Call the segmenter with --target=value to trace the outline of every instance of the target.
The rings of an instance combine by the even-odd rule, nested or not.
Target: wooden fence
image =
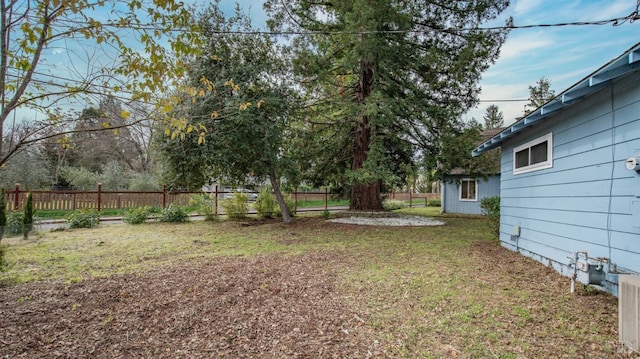
[[[183,206],[189,205],[190,199],[195,195],[204,193],[182,191],[176,192],[168,191],[165,186],[161,191],[138,192],[134,191],[108,191],[102,190],[102,185],[98,184],[97,189],[92,191],[56,190],[23,190],[17,183],[14,189],[5,191],[4,203],[7,210],[22,210],[28,193],[32,193],[32,202],[35,210],[61,210],[94,209],[98,211],[105,209],[123,209],[147,206],[164,208],[172,204]],[[426,205],[426,201],[433,198],[437,199],[441,197],[438,193],[420,194],[409,192],[395,192],[385,195],[391,199],[408,201],[410,206],[419,205]],[[301,201],[322,201],[322,208],[327,210],[330,196],[327,188],[323,191],[311,192],[302,192],[294,191],[292,195],[297,203]],[[205,192],[213,198],[220,199],[233,191],[220,191],[216,185],[212,192]],[[322,210],[320,207],[314,210]]]

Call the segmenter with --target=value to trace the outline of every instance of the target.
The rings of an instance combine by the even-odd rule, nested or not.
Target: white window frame
[[[462,178],[459,187],[459,201],[462,201],[477,202],[478,194],[478,183],[477,179],[467,178]],[[462,195],[462,188],[465,183],[466,182],[474,182],[475,184],[475,197],[473,198],[463,198]]]
[[[545,135],[528,142],[522,145],[515,147],[513,151],[513,174],[515,175],[535,171],[553,167],[553,133],[551,132]],[[516,168],[516,154],[522,150],[529,149],[547,140],[547,159],[546,161],[518,168]],[[528,152],[531,154],[531,151]]]

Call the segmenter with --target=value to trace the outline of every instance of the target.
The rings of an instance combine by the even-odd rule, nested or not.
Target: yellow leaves
[[[259,100],[257,104],[257,108],[260,108],[263,103],[264,103],[266,102],[262,99],[260,100]]]
[[[224,59],[215,55],[213,55],[209,57],[211,58],[211,59],[215,61],[221,61]]]
[[[102,122],[102,127],[105,129],[109,129],[111,126],[111,124],[107,122]]]
[[[24,58],[17,62],[16,66],[20,69],[26,71],[28,71],[30,68],[31,70],[31,62],[29,59],[25,58]]]
[[[205,87],[209,93],[214,91],[214,87],[213,85],[206,77],[202,76],[200,79],[200,83],[202,83]]]
[[[72,145],[69,137],[65,135],[64,135],[59,138],[56,141],[57,144],[60,144],[62,149],[72,149],[73,147]]]
[[[121,118],[125,120],[129,118],[131,114],[131,113],[123,109],[120,114]]]
[[[169,101],[163,101],[163,102],[160,107],[161,112],[165,114],[168,113],[172,112],[174,109],[174,107],[173,102]]]
[[[232,79],[227,81],[224,84],[225,87],[229,87],[235,92],[239,91],[240,87],[237,84],[236,85]]]
[[[197,93],[197,89],[194,87],[188,87],[184,89],[186,90],[185,91],[189,96],[194,97],[195,97]]]
[[[115,128],[114,130],[113,128],[113,134],[114,136],[118,136],[120,134],[120,130],[119,128]]]
[[[251,102],[247,102],[245,103],[241,103],[239,106],[240,110],[242,110],[243,111],[248,109],[252,104]]]
[[[204,76],[198,81],[204,86],[200,88],[191,86],[184,87],[183,90],[191,99],[191,104],[195,104],[197,98],[202,98],[206,97],[210,93],[216,93],[213,83]]]
[[[202,145],[205,141],[206,137],[207,129],[205,125],[201,123],[194,124],[189,122],[189,120],[183,117],[181,118],[170,118],[166,120],[167,124],[164,130],[164,135],[171,138],[173,140],[177,139],[184,140],[186,139],[187,135],[192,135],[197,133],[197,143]]]
[[[211,118],[214,119],[219,117],[219,115],[217,111],[213,111],[210,115]]]

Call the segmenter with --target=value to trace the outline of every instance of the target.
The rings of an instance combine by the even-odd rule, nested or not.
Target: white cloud
[[[542,1],[543,0],[520,0],[516,2],[515,1],[514,12],[514,16],[519,16],[523,14],[529,14],[535,9],[541,5]]]
[[[519,35],[510,36],[502,47],[499,61],[504,61],[516,58],[526,57],[527,54],[543,49],[555,43],[554,39],[546,33],[537,31],[535,32],[531,32]]]
[[[623,0],[618,0],[614,1],[608,1],[604,7],[601,2],[587,3],[577,9],[581,20],[584,21],[603,20],[627,16],[635,9],[635,1]]]

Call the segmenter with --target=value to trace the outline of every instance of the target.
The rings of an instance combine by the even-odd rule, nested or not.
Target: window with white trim
[[[459,191],[459,201],[477,201],[477,180],[473,179],[465,178],[467,179],[462,179],[460,184]]]
[[[553,152],[552,133],[550,133],[525,144],[514,148],[513,155],[513,171],[514,175],[553,167],[552,152]]]

